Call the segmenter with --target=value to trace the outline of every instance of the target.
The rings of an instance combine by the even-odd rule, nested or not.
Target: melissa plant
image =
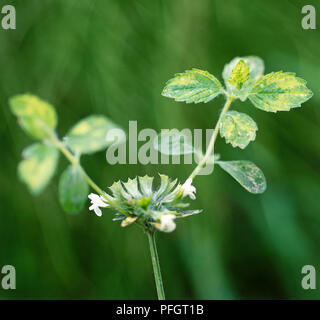
[[[172,154],[181,154],[193,151],[201,159],[183,184],[160,173],[160,185],[154,188],[154,177],[136,177],[125,182],[117,181],[110,186],[108,191],[102,190],[86,172],[81,163],[81,157],[106,149],[113,142],[106,140],[107,131],[119,127],[104,115],[92,115],[83,119],[72,127],[61,141],[56,133],[57,115],[53,106],[35,96],[28,94],[14,96],[9,101],[10,107],[24,131],[37,141],[23,151],[23,159],[18,166],[18,177],[25,183],[32,194],[36,195],[42,192],[52,179],[57,168],[60,152],[66,157],[70,164],[61,175],[59,183],[59,200],[62,207],[67,213],[76,213],[83,209],[88,196],[91,201],[89,209],[94,211],[98,217],[102,215],[101,208],[113,209],[115,221],[120,221],[122,228],[134,223],[142,228],[148,237],[158,299],[165,299],[164,291],[155,239],[155,231],[171,232],[176,228],[175,219],[186,217],[200,212],[200,210],[188,210],[187,196],[194,201],[196,188],[191,184],[205,164],[218,165],[250,192],[256,194],[264,192],[266,188],[266,180],[261,170],[250,161],[221,161],[214,153],[214,145],[219,134],[234,147],[244,148],[256,137],[257,125],[248,115],[230,110],[231,103],[237,99],[241,101],[249,99],[255,107],[269,112],[286,111],[298,107],[312,96],[312,92],[306,87],[306,82],[291,73],[280,72],[263,75],[264,69],[263,61],[257,57],[234,58],[223,70],[225,89],[216,77],[205,71],[195,69],[178,74],[166,84],[162,94],[167,97],[190,103],[209,102],[222,93],[226,98],[226,102],[220,114],[205,154],[200,150],[194,150],[182,136],[174,137],[174,143],[170,145]],[[158,148],[160,152],[168,152],[167,148]],[[90,193],[90,187],[97,193]]]

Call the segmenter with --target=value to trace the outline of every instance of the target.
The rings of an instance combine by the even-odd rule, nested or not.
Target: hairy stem
[[[160,267],[159,257],[158,256],[155,237],[155,232],[153,231],[148,231],[147,234],[149,242],[150,252],[151,256],[154,275],[157,292],[158,298],[158,300],[165,300],[165,296],[162,279]]]
[[[221,121],[224,115],[228,110],[231,104],[235,98],[232,96],[228,96],[227,100],[220,114],[217,122],[212,136],[205,154],[202,159],[190,175],[189,178],[194,179],[200,171],[202,168],[207,162],[211,155],[215,156],[214,155],[214,147],[216,139],[218,134]]]

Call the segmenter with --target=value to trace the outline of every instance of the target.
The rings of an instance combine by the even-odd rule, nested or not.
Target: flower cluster
[[[112,220],[120,220],[123,227],[131,224],[136,221],[149,229],[157,229],[164,232],[172,232],[176,229],[175,219],[180,218],[199,213],[201,210],[185,210],[190,205],[183,200],[188,196],[192,199],[195,199],[196,188],[192,184],[192,180],[188,179],[183,185],[177,183],[177,180],[171,181],[167,175],[160,175],[160,185],[155,191],[153,188],[153,182],[154,178],[147,176],[130,179],[127,182],[117,181],[110,187],[111,195],[107,194],[105,198],[92,193],[88,196],[91,201],[91,205],[89,209],[94,211],[99,216],[103,215],[100,208],[110,207],[115,211],[115,218]],[[111,199],[108,203],[107,199]]]

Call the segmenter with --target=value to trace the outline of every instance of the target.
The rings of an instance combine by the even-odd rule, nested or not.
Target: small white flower
[[[176,216],[172,214],[165,214],[161,216],[160,219],[161,224],[160,225],[160,230],[164,232],[171,232],[175,230],[176,226],[174,219],[176,219]]]
[[[111,206],[107,203],[106,203],[103,197],[93,193],[92,193],[87,197],[91,200],[91,204],[92,204],[89,208],[89,210],[93,210],[96,214],[98,216],[102,216],[102,212],[100,208],[101,207],[106,207]]]
[[[192,200],[194,200],[196,199],[195,192],[196,194],[196,189],[192,184],[192,179],[190,178],[185,181],[186,182],[182,185],[183,193],[183,197],[189,196]]]

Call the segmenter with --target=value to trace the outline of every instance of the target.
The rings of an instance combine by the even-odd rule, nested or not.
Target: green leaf
[[[167,130],[160,133],[153,141],[153,145],[155,149],[164,154],[169,155],[178,155],[191,154],[195,151],[192,145],[192,135],[189,136],[185,133],[176,129]]]
[[[223,76],[228,92],[232,94],[238,98],[242,101],[246,100],[250,91],[251,85],[256,81],[263,75],[264,71],[264,63],[262,59],[258,57],[254,56],[248,56],[246,57],[238,57],[234,58],[231,62],[225,65],[223,72]],[[231,85],[229,82],[231,75],[233,71],[237,65],[242,59],[246,65],[249,69],[249,78],[242,86],[239,90]]]
[[[212,75],[206,71],[201,70],[197,69],[194,69],[183,72],[185,73],[176,74],[174,78],[168,81],[162,93],[163,96],[175,99],[175,101],[184,101],[187,103],[198,103],[202,102],[207,103],[213,99],[222,92],[222,87],[220,82]]]
[[[28,94],[24,94],[22,95],[18,95],[10,98],[9,102],[12,113],[18,117],[19,123],[24,130],[29,134],[35,138],[40,139],[48,138],[56,127],[57,123],[57,116],[54,107],[48,103],[35,96]]]
[[[24,160],[19,163],[18,168],[18,173],[19,177],[27,186],[31,193],[35,194],[39,194],[47,185],[50,181],[54,174],[57,166],[59,154],[58,150],[54,147],[38,143],[37,143],[30,146],[23,151]]]
[[[76,213],[82,210],[87,199],[89,192],[89,187],[87,182],[79,166],[74,166],[70,165],[62,174],[60,178],[59,185],[59,197],[60,203],[63,209],[68,213]]]
[[[249,80],[249,68],[245,63],[243,60],[239,60],[239,61],[235,67],[232,71],[229,81],[229,83],[237,89],[241,89],[245,83]]]
[[[284,111],[288,111],[292,108],[299,107],[306,101],[312,97],[313,93],[306,87],[306,81],[295,76],[295,73],[287,73],[280,71],[281,72],[271,73],[266,75],[253,84],[249,95],[249,99],[254,105],[256,107],[262,110],[270,112]]]
[[[251,141],[255,140],[256,135],[256,131],[258,130],[257,126],[254,120],[246,114],[235,111],[228,111],[223,117],[220,126],[220,132],[221,136],[225,138],[227,143],[231,143],[232,147],[239,147],[243,150]]]
[[[253,163],[249,161],[243,160],[238,161],[218,161],[217,164],[224,170],[228,173],[248,191],[254,194],[258,194],[263,193],[266,189],[267,185],[266,184],[266,180],[262,171]]]
[[[75,153],[82,154],[89,154],[106,149],[113,141],[107,139],[107,134],[110,130],[115,129],[119,129],[119,126],[116,125],[110,120],[104,116],[100,115],[92,115],[83,119],[74,126],[70,130],[65,138],[65,141],[68,147],[70,147]],[[118,143],[122,143],[119,140]]]
[[[231,76],[232,72],[241,59],[242,59],[249,68],[250,75],[249,76],[249,81],[251,84],[258,80],[262,75],[263,77],[264,69],[264,63],[262,59],[258,57],[254,56],[248,56],[246,57],[238,57],[234,58],[231,62],[225,65],[223,72],[223,76],[225,83],[228,88],[229,84],[229,80]]]

